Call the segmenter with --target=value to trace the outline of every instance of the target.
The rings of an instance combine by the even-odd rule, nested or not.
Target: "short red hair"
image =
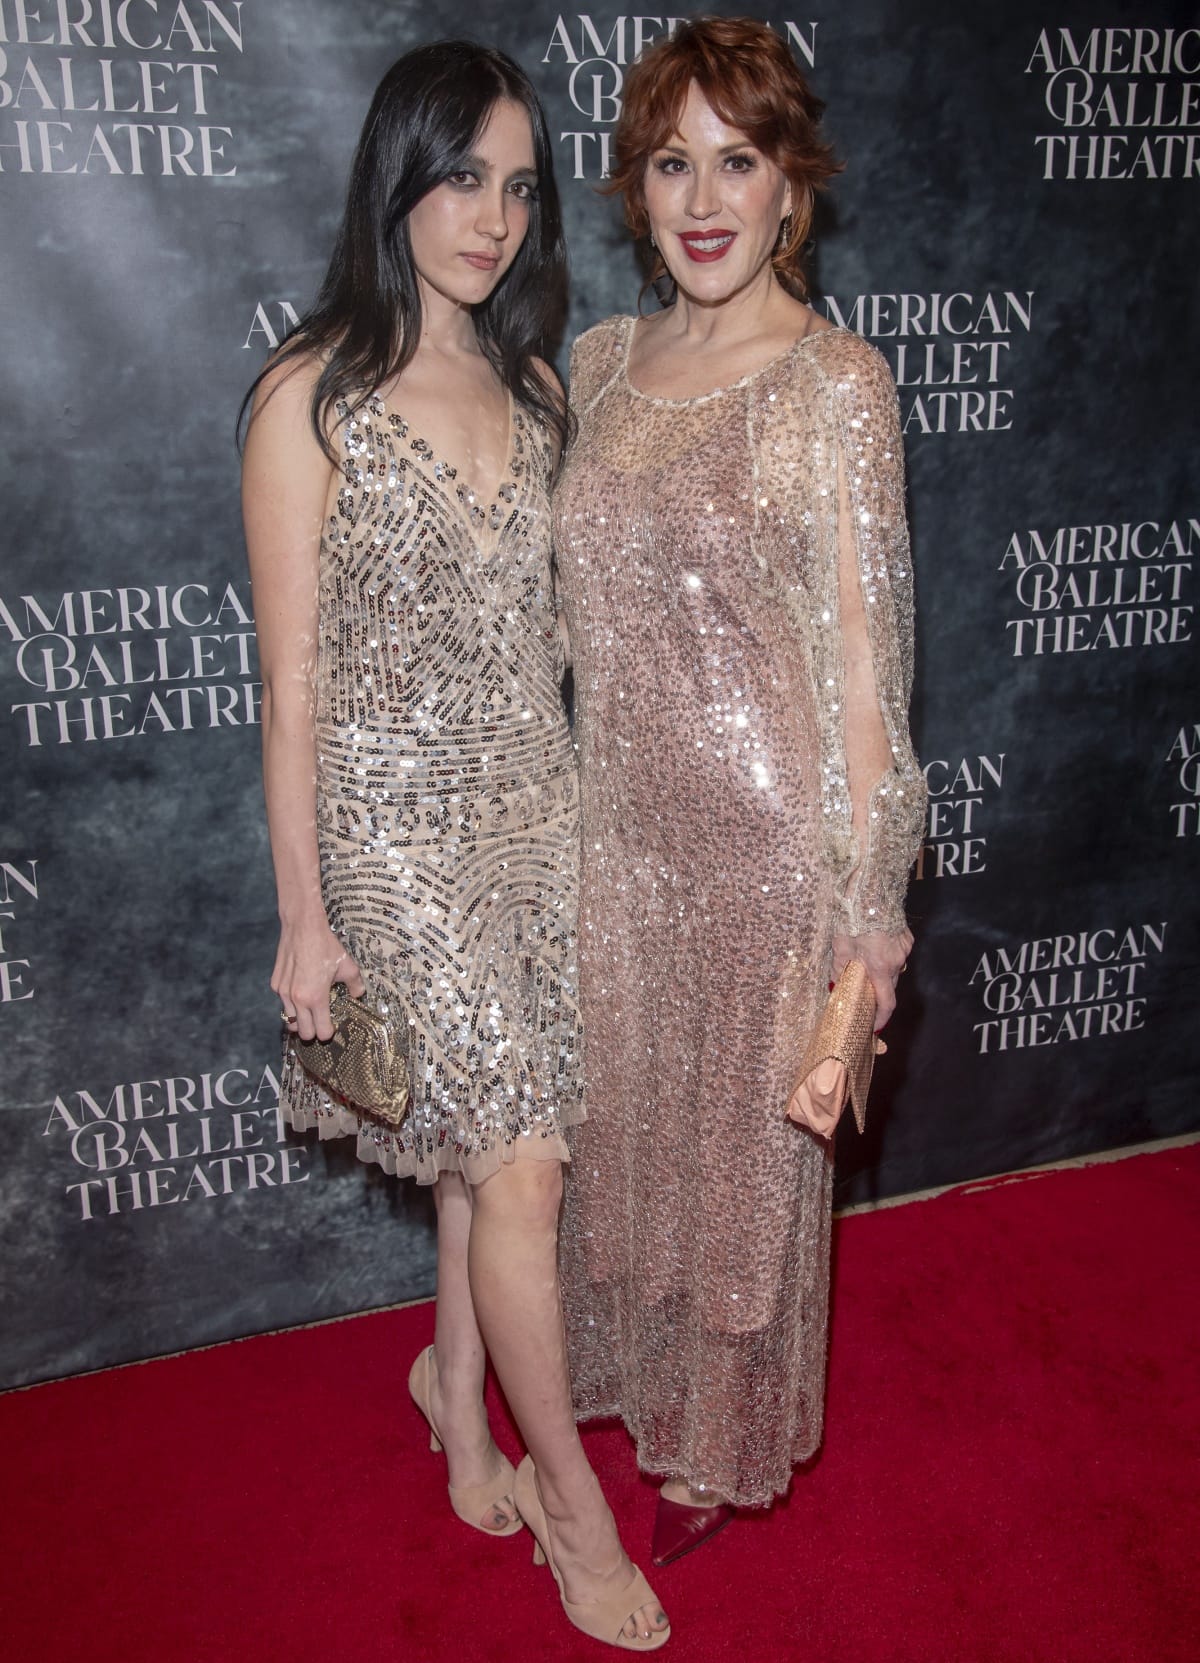
[[[784,41],[764,24],[745,18],[701,17],[686,21],[672,37],[659,42],[631,67],[625,83],[623,109],[614,134],[615,163],[607,191],[623,195],[627,226],[639,238],[650,231],[643,182],[650,155],[673,137],[693,81],[720,119],[740,132],[785,174],[793,190],[789,232],[772,259],[776,274],[788,291],[803,299],[808,291],[802,261],[812,219],[815,195],[841,167],[818,132],[823,103],[813,94]],[[652,276],[660,276],[665,269],[660,259]]]

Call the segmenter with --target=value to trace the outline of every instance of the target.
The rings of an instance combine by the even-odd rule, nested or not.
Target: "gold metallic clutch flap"
[[[410,1086],[406,1045],[389,1021],[362,1001],[351,997],[344,983],[334,983],[329,1003],[335,1032],[329,1041],[295,1039],[295,1054],[307,1073],[321,1085],[358,1108],[396,1127],[402,1122],[409,1106]]]
[[[852,959],[847,963],[830,995],[799,1071],[799,1078],[803,1080],[824,1061],[832,1059],[844,1064],[855,1120],[860,1133],[864,1130],[866,1106],[875,1056],[886,1051],[886,1046],[874,1033],[876,1002],[866,967],[860,960]]]

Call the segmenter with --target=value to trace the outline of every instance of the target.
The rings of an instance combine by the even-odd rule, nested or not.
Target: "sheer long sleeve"
[[[908,713],[913,671],[912,573],[905,510],[904,464],[895,387],[883,357],[857,336],[839,330],[804,348],[818,358],[821,374],[798,376],[793,400],[776,395],[763,415],[756,451],[764,522],[787,535],[781,552],[791,565],[784,579],[786,604],[811,655],[821,735],[824,847],[839,912],[836,928],[848,935],[899,932],[905,925],[904,896],[924,824],[926,788],[909,736]]]

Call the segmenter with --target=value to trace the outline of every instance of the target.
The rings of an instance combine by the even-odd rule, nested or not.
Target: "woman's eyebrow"
[[[754,148],[752,141],[748,139],[742,139],[721,147],[718,151],[718,155],[728,155],[749,148]],[[658,151],[666,151],[679,156],[686,156],[688,152],[686,146],[672,143],[668,141],[653,148]]]
[[[493,171],[492,166],[480,155],[472,153],[461,157],[458,165],[459,169],[485,174]],[[536,163],[526,166],[519,166],[511,171],[508,177],[512,179],[523,178],[537,179],[537,169]]]

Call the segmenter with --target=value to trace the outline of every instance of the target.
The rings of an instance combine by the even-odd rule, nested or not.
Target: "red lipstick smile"
[[[733,245],[737,233],[720,227],[709,230],[677,234],[690,260],[699,263],[710,263],[723,257]]]

